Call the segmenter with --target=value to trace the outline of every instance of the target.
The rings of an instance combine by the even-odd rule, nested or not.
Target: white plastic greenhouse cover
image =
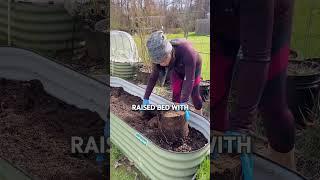
[[[110,61],[114,62],[131,63],[135,63],[140,61],[140,60],[137,47],[132,36],[126,32],[122,31],[112,30],[110,33],[110,47],[111,45],[110,52]]]

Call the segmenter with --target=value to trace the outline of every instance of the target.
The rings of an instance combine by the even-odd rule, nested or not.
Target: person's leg
[[[293,169],[295,169],[294,153],[295,133],[294,117],[288,108],[287,102],[286,85],[287,71],[289,52],[293,8],[293,0],[281,0],[276,9],[276,23],[273,31],[272,58],[269,71],[268,80],[264,93],[259,106],[262,113],[269,143],[270,151],[269,157],[281,164]]]
[[[264,94],[259,106],[260,111],[263,118],[269,143],[269,157],[273,160],[277,162],[290,168],[295,169],[294,154],[295,133],[295,129],[294,118],[292,114],[288,108],[286,100],[286,68],[284,68],[283,72],[279,73],[271,79],[269,80],[265,89]],[[284,59],[276,59],[280,61]]]
[[[235,79],[233,86],[236,92],[236,95],[234,101],[234,110],[230,113],[231,129],[233,131],[247,133],[251,128],[252,122],[259,102],[267,80],[271,54],[272,34],[274,19],[274,0],[261,0],[257,1],[247,0],[241,0],[239,14],[240,12],[240,41],[243,55],[238,64],[237,69],[237,76]]]
[[[195,79],[195,81],[193,89],[191,95],[192,101],[195,108],[195,112],[200,115],[202,115],[202,110],[203,104],[202,99],[200,93],[200,87],[201,77],[199,74]]]
[[[239,48],[239,17],[237,13],[238,7],[234,0],[226,0],[224,1],[216,0],[212,2],[213,4],[213,15],[211,27],[213,34],[213,41],[211,47],[211,49],[213,52],[212,60],[210,64],[210,82],[210,106],[211,116],[210,125],[214,135],[222,135],[225,131],[229,130],[229,119],[228,100],[231,82],[233,74],[234,66]]]
[[[211,69],[210,98],[211,96],[210,104],[210,108],[212,113],[211,116],[211,128],[215,134],[220,135],[225,131],[229,130],[229,119],[228,100],[230,88],[233,72],[234,66],[236,59],[237,53],[239,49],[239,40],[229,40],[223,37],[223,33],[220,34],[216,34],[216,37],[213,42],[213,60],[210,65]]]
[[[241,0],[239,12],[240,16],[240,40],[242,55],[243,55],[237,64],[237,75],[232,84],[236,94],[234,101],[234,107],[230,115],[230,131],[226,134],[235,134],[247,136],[252,126],[252,122],[255,117],[255,113],[267,80],[271,54],[272,34],[274,15],[274,6],[275,0]],[[241,153],[240,158],[241,159],[242,173],[245,179],[253,179],[253,157],[251,153]]]
[[[172,97],[172,101],[175,103],[180,103],[180,99],[183,82],[183,79],[180,78],[177,73],[173,70],[171,74],[170,83],[171,81]]]
[[[195,108],[195,112],[200,115],[202,115],[202,109],[203,105],[202,100],[200,93],[200,85],[196,85],[195,87],[194,85],[191,95],[192,101]]]

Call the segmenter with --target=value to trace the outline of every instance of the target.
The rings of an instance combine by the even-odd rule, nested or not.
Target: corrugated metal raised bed
[[[185,153],[169,151],[159,147],[147,138],[120,119],[111,112],[110,118],[111,130],[111,141],[120,148],[129,159],[134,162],[137,168],[145,175],[152,179],[180,180],[185,179],[192,179],[192,178],[196,172],[198,166],[209,152],[209,143],[199,150]],[[144,89],[117,77],[111,77],[110,82],[112,87],[122,87],[127,92],[134,96],[143,97]],[[191,112],[190,126],[201,132],[209,141],[210,131],[209,121],[203,117]],[[150,101],[155,104],[172,104],[172,102],[154,94],[150,97]]]
[[[46,2],[39,4],[39,2],[28,3],[16,2],[12,2],[11,5],[11,41],[14,46],[31,49],[43,52],[45,53],[74,48],[80,48],[84,47],[79,32],[75,28],[73,20],[64,8],[63,3],[56,3],[50,4]],[[8,19],[8,13],[7,0],[0,0],[0,42],[4,42],[7,43]]]
[[[28,175],[24,173],[19,169],[18,169],[5,160],[4,160],[0,158],[0,179],[3,180],[10,180],[14,179],[21,180],[31,180],[31,179]]]
[[[110,71],[112,76],[123,78],[131,78],[133,77],[135,72],[134,69],[133,65],[132,65],[129,63],[115,62],[111,61],[110,64]]]
[[[71,105],[77,106],[78,108],[87,109],[97,113],[101,118],[103,120],[107,122],[107,110],[109,106],[108,101],[109,96],[107,83],[95,80],[87,76],[66,67],[52,60],[43,57],[37,54],[23,49],[6,47],[0,47],[0,78],[3,78],[12,80],[27,81],[35,79],[40,80],[46,92],[55,97]],[[0,179],[8,180],[15,179],[31,179],[27,174],[12,165],[5,160],[0,158]]]
[[[51,94],[67,103],[96,112],[100,115],[102,119],[106,120],[107,116],[107,110],[109,105],[107,100],[109,97],[107,84],[93,79],[85,75],[81,74],[62,65],[30,51],[18,48],[2,47],[0,49],[0,77],[17,80],[28,80],[37,79],[42,82],[46,91]]]
[[[254,158],[254,175],[253,179],[256,180],[302,180],[306,180],[306,178],[299,174],[290,170],[275,163],[261,156],[256,154]]]

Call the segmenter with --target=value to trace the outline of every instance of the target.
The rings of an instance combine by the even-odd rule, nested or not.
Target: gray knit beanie
[[[166,38],[163,31],[157,31],[153,33],[152,33],[150,37],[147,42],[146,47],[147,45],[149,55],[151,58],[153,63],[158,64],[160,64],[169,52],[170,54],[173,48],[171,44]]]

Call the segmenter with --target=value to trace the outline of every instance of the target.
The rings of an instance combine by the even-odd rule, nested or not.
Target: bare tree
[[[202,18],[205,16],[206,6],[209,0],[111,0],[111,28],[116,29],[123,30],[135,35],[136,40],[138,40],[139,46],[139,53],[142,58],[147,63],[149,62],[148,55],[145,45],[147,36],[153,31],[159,29],[163,28],[166,30],[170,28],[176,29],[180,29],[184,32],[184,37],[188,38],[188,34],[195,29],[195,20],[198,18]]]
[[[178,8],[179,12],[179,19],[180,25],[184,32],[184,37],[187,38],[188,38],[188,33],[190,32],[191,28],[191,27],[194,23],[192,9],[194,2],[194,0],[178,0],[175,2]]]
[[[150,62],[146,46],[147,36],[153,31],[159,28],[159,26],[161,23],[161,9],[160,4],[158,4],[153,0],[131,0],[132,5],[130,9],[131,25],[132,30],[136,35],[137,39],[138,37],[138,42],[140,46],[139,51],[140,49],[140,56],[143,60],[145,65],[150,68],[151,68],[151,62]]]

